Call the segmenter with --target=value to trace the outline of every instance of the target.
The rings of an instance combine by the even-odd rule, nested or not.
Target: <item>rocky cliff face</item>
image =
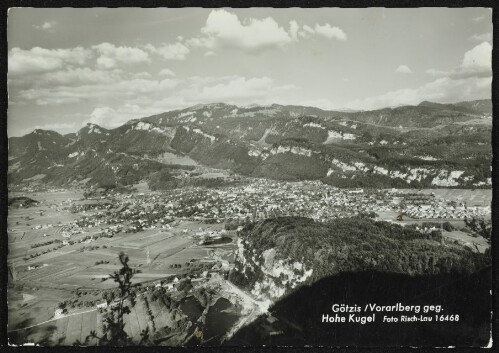
[[[313,269],[306,269],[302,262],[287,258],[287,259],[280,258],[274,247],[266,250],[261,253],[257,253],[255,249],[250,249],[248,241],[239,239],[236,261],[236,270],[241,273],[245,280],[248,288],[253,295],[260,300],[272,302],[281,297],[290,290],[295,288],[300,284],[305,282],[313,273]]]
[[[261,300],[272,302],[299,289],[304,285],[308,286],[322,278],[344,272],[369,271],[394,272],[415,275],[421,275],[443,273],[470,273],[488,265],[490,259],[489,254],[478,253],[467,247],[456,244],[442,246],[439,234],[424,234],[411,227],[405,227],[387,222],[380,222],[361,216],[360,217],[340,218],[326,222],[319,222],[303,217],[283,217],[271,218],[248,224],[239,233],[235,267],[229,278],[233,283],[245,289]]]

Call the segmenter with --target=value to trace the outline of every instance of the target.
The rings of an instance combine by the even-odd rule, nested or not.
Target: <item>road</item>
[[[15,332],[27,329],[45,324],[46,323],[58,320],[72,316],[79,315],[97,310],[97,308],[92,308],[94,309],[86,310],[88,311],[79,312],[61,316],[59,317],[50,319],[33,325],[8,331],[8,333]]]
[[[229,281],[225,281],[226,284],[230,287],[232,292],[243,298],[246,302],[250,302],[260,309],[260,314],[268,312],[268,308],[269,306],[267,302],[258,301],[252,297],[247,293],[236,286],[231,282]]]
[[[270,302],[266,302],[258,301],[247,293],[239,288],[229,281],[225,280],[221,280],[225,286],[227,291],[232,293],[242,299],[244,310],[248,310],[243,316],[242,314],[240,318],[224,336],[222,340],[223,341],[230,339],[234,333],[238,331],[242,327],[252,322],[256,319],[261,315],[268,312]]]

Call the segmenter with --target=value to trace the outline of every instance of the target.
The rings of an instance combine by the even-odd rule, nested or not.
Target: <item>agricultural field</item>
[[[98,322],[98,315],[94,309],[94,311],[50,321],[43,324],[10,333],[10,344],[36,343],[44,346],[67,345],[71,345],[86,341],[86,337],[90,334],[90,331],[96,329]],[[85,344],[90,345],[96,345],[90,340]]]
[[[228,176],[228,174],[227,173],[219,172],[208,172],[203,174],[202,174],[199,176],[200,178],[209,179],[223,178],[227,178]]]
[[[462,244],[464,244],[477,249],[478,251],[482,253],[491,246],[483,237],[474,237],[471,235],[462,231],[455,230],[450,232],[446,231],[443,232],[443,236],[451,240],[455,240]]]
[[[143,330],[148,327],[159,345],[179,345],[195,343],[194,332],[197,325],[203,323],[204,334],[220,339],[238,319],[238,305],[242,305],[247,312],[257,313],[260,307],[255,301],[227,281],[229,271],[234,267],[239,228],[247,219],[226,222],[224,212],[242,212],[225,208],[225,197],[240,208],[244,207],[236,193],[221,193],[216,189],[207,197],[196,194],[196,189],[171,192],[150,191],[145,183],[140,183],[134,191],[97,195],[75,191],[61,191],[14,194],[9,196],[25,196],[38,202],[23,206],[9,207],[8,231],[9,251],[9,336],[13,344],[35,342],[44,345],[70,345],[74,344],[95,345],[98,341],[85,341],[90,331],[100,331],[103,318],[96,305],[109,301],[106,295],[114,292],[117,283],[109,276],[122,267],[118,255],[123,252],[128,256],[130,266],[136,270],[131,282],[138,293],[137,304],[126,318],[126,332],[135,342],[139,342]],[[463,219],[411,218],[405,215],[403,221],[396,221],[399,211],[390,207],[379,207],[378,219],[411,226],[419,225],[427,221],[451,223],[455,230],[442,234],[452,242],[458,242],[483,252],[489,247],[487,241],[461,231],[465,225]],[[211,286],[218,295],[211,304],[214,311],[200,309],[191,291]],[[173,293],[174,300],[182,309],[152,299],[149,291],[159,287]],[[425,193],[434,193],[436,199],[461,200],[462,191],[446,190],[419,190]],[[490,201],[490,190],[468,190],[463,194],[478,204]],[[176,284],[187,282],[193,285],[187,290],[176,290]],[[305,185],[303,189],[313,194],[316,190],[313,185]],[[201,311],[205,314],[199,324],[197,317]]]
[[[422,189],[417,191],[420,193],[429,194],[434,194],[436,198],[443,199],[451,201],[462,202],[466,201],[469,206],[487,206],[491,204],[492,200],[492,189]],[[413,193],[416,191],[413,189],[400,189],[399,192],[408,193]]]
[[[131,309],[129,314],[124,316],[126,333],[136,345],[140,341],[142,332],[148,329],[152,338],[156,344],[182,343],[190,339],[196,325],[205,325],[206,333],[216,338],[220,339],[236,320],[239,314],[239,307],[234,305],[231,301],[222,297],[214,299],[211,307],[206,310],[206,318],[204,323],[197,323],[204,309],[193,296],[185,297],[177,308],[167,307],[163,301],[152,295],[155,289],[151,287],[146,287],[138,294],[136,304]],[[13,326],[9,332],[10,344],[22,344],[32,342],[46,346],[65,345],[79,345],[94,346],[99,344],[98,339],[89,335],[94,330],[98,338],[102,336],[104,313],[94,308],[72,313],[59,318],[51,318],[38,323],[29,323],[23,322],[21,328]],[[214,279],[213,284],[219,283],[220,279]],[[163,342],[168,339],[175,340],[175,342]],[[183,326],[187,324],[189,328],[185,330]],[[163,335],[166,331],[169,335]]]
[[[7,298],[9,303],[8,328],[10,330],[25,327],[43,322],[49,320],[54,316],[54,312],[59,302],[73,296],[70,291],[62,289],[56,289],[47,287],[43,288],[37,286],[14,284],[10,284]]]
[[[128,233],[120,232],[111,237],[98,237],[103,231],[104,225],[85,227],[69,236],[67,231],[83,216],[92,217],[93,211],[70,212],[71,206],[100,203],[104,205],[110,201],[105,198],[86,200],[80,192],[40,192],[26,195],[40,203],[28,208],[9,208],[8,230],[9,242],[9,263],[15,274],[9,278],[9,336],[20,342],[42,342],[47,345],[71,345],[77,341],[83,342],[91,330],[98,330],[101,318],[96,309],[95,304],[102,301],[102,292],[116,287],[116,283],[107,277],[121,267],[117,255],[124,251],[130,258],[129,264],[138,270],[131,282],[145,284],[190,273],[190,264],[194,262],[212,263],[214,258],[227,260],[231,258],[235,243],[206,246],[200,245],[195,233],[201,231],[221,231],[223,224],[205,224],[200,221],[179,220],[172,226],[144,230]],[[127,319],[127,329],[132,337],[136,338],[147,323],[140,301]],[[60,302],[74,297],[78,292],[78,303],[73,303],[66,317],[57,320],[54,315]],[[168,322],[168,317],[156,302],[151,308],[160,325]]]
[[[164,152],[164,153],[157,157],[156,159],[161,162],[165,164],[187,165],[188,166],[199,166],[199,164],[191,158],[187,156],[183,156],[178,154],[176,154],[169,152]]]

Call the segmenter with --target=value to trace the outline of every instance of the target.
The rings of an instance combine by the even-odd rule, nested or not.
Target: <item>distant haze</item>
[[[197,8],[175,9],[42,9],[16,8],[9,11],[8,26],[8,83],[9,95],[8,136],[19,136],[38,128],[54,130],[63,133],[73,132],[89,121],[111,129],[131,119],[202,103],[221,102],[239,105],[278,103],[311,106],[334,110],[367,110],[393,106],[418,104],[422,101],[445,103],[491,98],[492,11],[486,8],[354,9],[277,9],[263,8],[241,9],[205,9]]]

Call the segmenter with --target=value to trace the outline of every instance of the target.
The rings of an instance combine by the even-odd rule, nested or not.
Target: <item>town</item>
[[[160,227],[169,228],[169,223],[180,220],[201,221],[205,223],[224,223],[229,227],[234,221],[239,225],[247,222],[279,216],[295,216],[308,217],[321,221],[326,221],[331,218],[347,217],[375,213],[375,218],[386,221],[396,221],[397,215],[402,215],[412,219],[461,220],[468,217],[490,217],[490,204],[485,201],[470,202],[469,200],[458,201],[441,198],[432,193],[417,192],[404,190],[340,189],[314,181],[282,182],[263,179],[256,179],[248,185],[210,189],[204,188],[176,189],[164,192],[154,192],[134,194],[113,194],[94,199],[95,203],[69,204],[62,203],[60,207],[69,207],[71,212],[83,215],[65,232],[80,232],[82,228],[90,228],[107,224],[103,234],[115,234],[120,231],[133,232]],[[204,233],[195,233],[200,236]]]
[[[490,244],[465,229],[464,219],[468,217],[490,218],[490,190],[456,190],[450,189],[420,190],[398,189],[341,189],[315,181],[289,182],[239,177],[237,181],[224,186],[212,188],[190,187],[158,191],[149,190],[146,183],[131,187],[106,190],[56,189],[29,186],[13,192],[8,228],[9,234],[9,263],[11,308],[17,308],[11,326],[22,333],[23,319],[35,310],[46,314],[36,316],[39,325],[54,319],[58,325],[82,325],[89,328],[67,335],[65,343],[72,344],[75,339],[83,339],[90,329],[95,329],[95,314],[99,318],[113,306],[116,288],[109,275],[120,267],[116,256],[121,252],[128,254],[132,266],[140,271],[132,279],[142,306],[133,309],[138,321],[127,326],[129,336],[138,338],[140,331],[135,327],[159,324],[178,328],[177,344],[183,344],[189,340],[184,334],[193,331],[185,329],[193,295],[202,302],[207,295],[213,302],[226,300],[234,314],[230,319],[233,331],[244,323],[243,312],[252,317],[264,313],[266,306],[228,281],[228,275],[234,267],[239,232],[249,223],[281,216],[308,217],[320,222],[347,217],[362,216],[412,227],[424,233],[441,231],[446,238],[468,246],[474,251],[483,252]],[[180,317],[173,308],[164,306],[158,297],[176,303],[185,309]]]

